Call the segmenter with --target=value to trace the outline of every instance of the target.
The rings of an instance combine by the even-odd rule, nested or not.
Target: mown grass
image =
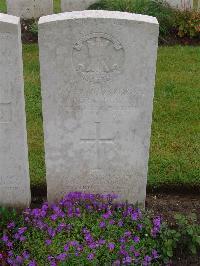
[[[6,0],[0,0],[0,12],[6,13],[7,8],[6,7]]]
[[[152,187],[157,187],[169,185],[173,186],[175,185],[196,186],[200,186],[200,125],[199,121],[200,115],[200,110],[199,106],[200,98],[200,47],[187,47],[175,46],[173,47],[160,47],[158,53],[157,76],[155,93],[151,145],[149,167],[148,184]],[[38,53],[38,49],[37,45],[24,45],[24,68],[28,137],[31,180],[32,186],[45,185],[45,171],[41,104]],[[55,13],[60,11],[60,0],[54,0]],[[0,0],[0,10],[6,12],[5,0]]]
[[[191,186],[200,185],[200,122],[200,110],[199,106],[200,100],[200,47],[185,47],[178,46],[174,47],[163,47],[159,49],[157,69],[157,78],[154,103],[151,149],[149,167],[149,177],[148,181],[151,186],[158,186],[164,184],[177,184]]]
[[[150,186],[157,187],[165,185],[175,185],[200,186],[200,166],[199,162],[200,154],[200,122],[199,124],[200,110],[199,106],[200,98],[200,47],[187,47],[176,46],[172,47],[160,47],[158,53],[157,74],[155,94],[151,144],[148,183]],[[29,153],[31,177],[32,185],[43,185],[45,181],[44,153],[43,144],[42,117],[41,108],[40,84],[39,75],[38,49],[37,45],[24,45],[24,66],[26,101]]]

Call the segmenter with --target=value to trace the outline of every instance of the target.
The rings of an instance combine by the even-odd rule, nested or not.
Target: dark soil
[[[157,214],[161,214],[163,217],[168,223],[169,224],[173,225],[174,219],[175,218],[173,218],[176,213],[180,213],[186,215],[190,215],[188,214],[195,213],[197,216],[198,222],[200,222],[200,194],[193,194],[195,195],[189,194],[190,195],[184,194],[179,194],[171,193],[173,194],[159,193],[155,193],[153,194],[149,194],[147,195],[146,206],[147,210],[153,211],[153,213]],[[200,254],[199,254],[195,256],[189,256],[189,257],[183,253],[179,252],[176,256],[175,260],[173,260],[173,266],[189,266],[187,265],[196,266],[200,266]]]
[[[33,20],[21,20],[21,26],[22,38],[22,42],[27,44],[28,43],[37,43],[38,41],[37,23],[37,21]]]
[[[198,195],[193,194],[195,195],[189,194],[191,195],[181,194],[174,194],[157,193],[155,194],[147,194],[146,207],[147,209],[152,211],[156,214],[161,214],[166,221],[170,224],[173,224],[173,218],[176,213],[180,213],[186,215],[188,215],[192,213],[196,213],[199,224],[200,222],[200,194]]]

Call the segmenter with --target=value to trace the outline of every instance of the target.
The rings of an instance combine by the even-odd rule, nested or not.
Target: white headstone
[[[184,10],[188,9],[192,9],[193,7],[193,0],[166,0],[166,2],[173,7]]]
[[[8,14],[18,16],[24,19],[27,19],[38,18],[45,15],[53,14],[53,0],[7,0],[7,12]]]
[[[89,8],[89,6],[97,2],[97,0],[61,0],[61,8],[62,12],[71,11],[79,11],[84,10]]]
[[[27,136],[26,131],[25,107],[24,94],[23,75],[22,56],[20,18],[3,14],[0,14],[0,93],[0,206],[13,206],[21,207],[28,206],[30,202],[30,185],[28,163]]]
[[[39,37],[41,72],[45,141],[48,196],[49,201],[57,200],[64,194],[71,191],[81,191],[97,193],[117,193],[124,199],[134,202],[144,203],[146,193],[146,186],[153,102],[157,49],[157,44],[159,27],[156,18],[146,16],[127,13],[103,11],[85,11],[81,12],[70,12],[41,18],[39,22]]]

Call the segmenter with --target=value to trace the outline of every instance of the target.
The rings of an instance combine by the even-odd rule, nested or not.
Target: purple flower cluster
[[[34,256],[31,249],[32,238],[35,231],[37,231],[43,244],[44,254],[42,264],[47,265],[55,266],[62,262],[70,262],[71,259],[77,262],[86,260],[85,264],[89,263],[100,264],[106,264],[106,259],[114,265],[150,265],[159,259],[159,255],[157,250],[152,246],[156,247],[156,238],[159,234],[162,222],[160,217],[155,217],[152,221],[152,225],[150,229],[145,229],[144,218],[140,209],[135,209],[132,205],[125,203],[117,203],[117,195],[98,195],[76,192],[67,194],[58,204],[50,204],[46,202],[42,204],[41,208],[32,209],[28,208],[23,213],[23,225],[19,229],[13,221],[9,222],[0,242],[4,248],[5,252],[0,254],[0,263],[4,258],[8,265],[27,265],[32,266],[41,265],[40,259]],[[153,245],[145,246],[145,238],[152,241]],[[21,254],[17,255],[15,251],[20,245]]]
[[[151,231],[152,236],[156,238],[156,237],[159,233],[161,228],[161,217],[155,217],[153,220],[153,227]]]

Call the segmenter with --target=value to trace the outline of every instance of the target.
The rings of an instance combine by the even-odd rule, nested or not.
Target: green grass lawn
[[[0,12],[1,12],[5,13],[6,11],[6,0],[0,0]]]
[[[200,100],[200,47],[187,47],[175,46],[173,47],[160,47],[158,52],[157,79],[155,93],[151,145],[149,167],[148,183],[152,187],[157,187],[165,185],[175,185],[200,186],[200,125],[199,121],[200,115],[200,110],[199,106]],[[38,49],[37,45],[24,45],[24,66],[27,120],[31,179],[32,186],[36,186],[45,184],[45,176],[44,155],[40,87],[39,70]],[[54,0],[54,6],[55,12],[60,12],[60,0]],[[5,0],[0,0],[0,11],[6,12]]]
[[[199,162],[200,154],[200,125],[199,121],[200,115],[200,110],[199,106],[200,98],[200,47],[187,47],[175,46],[173,47],[160,47],[158,52],[157,79],[155,93],[151,146],[148,182],[150,186],[157,187],[165,185],[177,185],[200,186],[200,166]],[[41,185],[45,183],[44,151],[43,144],[42,118],[39,73],[38,50],[37,45],[24,45],[24,66],[27,119],[31,179],[32,185]]]

